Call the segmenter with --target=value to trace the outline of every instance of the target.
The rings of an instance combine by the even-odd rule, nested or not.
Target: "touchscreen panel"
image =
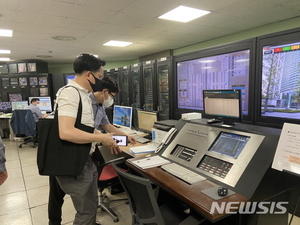
[[[237,159],[240,154],[243,150],[250,138],[250,137],[242,135],[224,132],[220,132],[220,133],[214,142],[211,146],[208,151],[213,152],[232,158]]]

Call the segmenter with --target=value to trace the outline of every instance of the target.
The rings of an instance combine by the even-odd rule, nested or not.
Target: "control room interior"
[[[0,135],[6,147],[6,163],[8,178],[0,188],[0,224],[7,225],[23,224],[28,225],[48,224],[47,208],[49,187],[48,177],[39,175],[36,162],[37,147],[33,148],[30,143],[19,147],[22,139],[15,136],[9,121],[15,109],[26,109],[33,97],[40,98],[40,110],[53,118],[53,114],[56,92],[74,78],[73,61],[81,53],[89,53],[106,61],[104,75],[116,79],[119,83],[121,91],[114,99],[114,106],[105,109],[110,122],[126,133],[132,132],[141,139],[138,145],[150,145],[157,150],[136,149],[158,155],[207,178],[205,185],[210,182],[217,187],[224,188],[212,194],[199,189],[199,197],[207,194],[208,198],[241,195],[251,201],[280,201],[281,193],[288,194],[282,198],[289,202],[287,214],[277,220],[278,224],[300,224],[299,158],[296,154],[290,158],[291,169],[274,163],[280,161],[275,155],[280,152],[277,148],[284,126],[294,129],[300,124],[299,97],[300,7],[299,0],[263,0],[259,1],[235,0],[196,1],[162,0],[98,0],[51,0],[33,1],[12,0],[1,3],[0,16],[0,31],[6,32],[0,39]],[[124,201],[118,201],[109,204],[120,218],[116,224],[107,212],[98,209],[97,221],[103,225],[132,223],[129,205]],[[173,21],[159,17],[180,5],[203,10],[204,15],[188,22]],[[72,224],[75,212],[70,197],[65,196],[62,224]],[[270,217],[259,216],[249,219],[245,225],[270,225],[263,220],[277,218],[270,214]],[[229,152],[218,150],[221,142],[235,139],[238,148]],[[207,161],[212,166],[222,163],[231,169],[221,173],[207,172]],[[215,220],[208,217],[207,224],[228,224],[231,216]],[[111,194],[109,189],[105,189],[110,199],[127,198],[125,192]],[[108,41],[124,41],[129,45],[123,47],[109,46]],[[189,184],[174,176],[190,188],[195,184]],[[206,217],[206,212],[199,211],[199,215]],[[126,107],[130,111],[120,116]],[[136,156],[131,151],[128,155]],[[144,176],[150,175],[145,171]],[[182,198],[189,198],[183,194]],[[200,188],[204,186],[196,184]]]

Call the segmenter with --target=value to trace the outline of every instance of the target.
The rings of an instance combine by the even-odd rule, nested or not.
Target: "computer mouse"
[[[224,187],[219,187],[218,191],[218,195],[221,196],[226,196],[228,193],[228,188]]]

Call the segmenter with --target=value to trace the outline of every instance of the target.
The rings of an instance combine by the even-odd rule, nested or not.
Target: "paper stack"
[[[149,153],[154,152],[157,148],[154,144],[150,143],[152,144],[143,145],[143,146],[132,147],[130,148],[130,152],[135,153],[133,154]]]
[[[141,169],[146,169],[154,167],[157,167],[166,164],[171,163],[170,161],[159,156],[151,156],[153,157],[139,158],[133,158],[126,160],[130,163]]]

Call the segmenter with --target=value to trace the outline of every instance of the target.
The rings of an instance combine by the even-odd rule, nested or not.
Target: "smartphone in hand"
[[[112,137],[115,141],[117,144],[117,145],[122,146],[127,146],[128,142],[128,136],[122,135],[113,135]]]

